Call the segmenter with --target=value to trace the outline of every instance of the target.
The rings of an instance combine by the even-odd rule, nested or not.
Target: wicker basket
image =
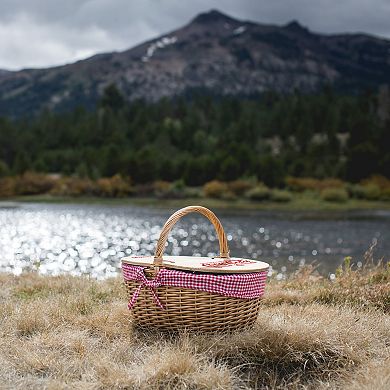
[[[238,298],[199,290],[186,288],[162,285],[154,289],[155,296],[146,288],[140,288],[140,282],[136,280],[129,280],[125,278],[125,285],[131,298],[137,293],[137,302],[132,308],[133,321],[138,326],[164,330],[180,330],[184,329],[198,331],[229,331],[251,327],[254,323],[257,317],[260,305],[261,296],[251,299]],[[245,273],[252,272],[261,272],[265,274],[269,264],[248,260],[250,271],[241,269],[237,272],[236,267],[224,269],[207,269],[203,266],[187,264],[196,257],[181,257],[182,261],[172,265],[163,255],[164,248],[170,231],[174,224],[183,216],[192,212],[198,212],[205,216],[213,223],[219,239],[220,255],[217,259],[230,259],[226,236],[219,220],[211,211],[201,206],[189,206],[174,213],[165,224],[160,235],[154,257],[144,258],[139,257],[122,259],[122,266],[129,265],[144,265],[144,274],[148,280],[153,280],[158,274],[159,270],[166,267],[198,275],[210,272],[214,275],[226,275],[238,272]],[[156,295],[164,308],[162,309],[156,305]]]

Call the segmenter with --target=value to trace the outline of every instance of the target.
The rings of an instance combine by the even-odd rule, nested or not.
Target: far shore
[[[171,209],[172,208],[178,208],[193,204],[197,204],[214,209],[228,209],[234,211],[257,211],[272,211],[287,212],[291,211],[302,212],[313,212],[324,213],[331,212],[383,210],[390,210],[390,202],[382,201],[373,201],[357,199],[349,199],[344,202],[333,202],[325,201],[319,198],[304,194],[294,196],[292,200],[285,203],[281,203],[270,201],[253,201],[243,198],[235,200],[229,200],[209,198],[187,198],[173,199],[150,197],[134,197],[113,198],[86,196],[55,196],[47,194],[41,195],[29,195],[0,199],[0,208],[4,207],[6,208],[17,207],[19,203],[42,203],[65,204],[129,205]]]

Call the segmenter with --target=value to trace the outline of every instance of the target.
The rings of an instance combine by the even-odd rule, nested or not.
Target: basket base
[[[251,328],[254,324],[257,318],[260,307],[261,298],[247,299],[228,297],[197,290],[163,286],[155,289],[164,309],[160,309],[156,304],[150,292],[145,287],[141,290],[136,303],[132,310],[133,321],[134,325],[141,329],[150,328],[165,331],[223,332],[229,332]],[[131,297],[139,283],[133,281],[125,281],[126,288]]]
[[[244,331],[252,329],[256,321],[255,320],[249,323],[244,326],[238,325],[231,326],[233,325],[227,326],[225,325],[221,326],[217,324],[210,324],[203,326],[188,326],[186,325],[182,326],[174,325],[176,326],[154,325],[149,324],[147,325],[135,321],[133,319],[134,328],[141,332],[147,331],[148,332],[163,332],[169,334],[176,334],[184,332],[187,333],[206,333],[210,334],[215,333],[222,334],[220,333],[226,334],[233,333],[239,331]]]

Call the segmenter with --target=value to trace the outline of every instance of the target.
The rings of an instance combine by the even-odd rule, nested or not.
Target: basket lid
[[[163,256],[160,267],[191,271],[217,273],[249,273],[265,271],[269,269],[269,264],[259,261],[247,259],[239,258],[198,257],[184,256]],[[130,256],[122,259],[122,262],[130,265],[147,266],[154,266],[154,256]]]

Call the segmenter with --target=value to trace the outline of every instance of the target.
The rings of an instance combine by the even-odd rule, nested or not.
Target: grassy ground
[[[310,269],[303,270],[286,281],[270,281],[255,328],[230,335],[163,335],[134,329],[126,305],[126,296],[120,278],[102,281],[70,276],[46,277],[31,273],[16,277],[0,273],[0,389],[239,389],[260,388],[323,389],[335,388],[348,389],[384,389],[390,386],[390,267],[373,267],[360,271],[353,271],[348,267],[337,273],[338,277],[332,282],[314,275]]]
[[[227,200],[207,198],[179,199],[159,199],[151,197],[110,198],[86,197],[64,197],[47,195],[25,196],[8,199],[8,201],[33,202],[66,203],[79,203],[92,204],[131,205],[146,206],[162,208],[177,208],[186,206],[190,204],[199,204],[209,208],[220,209],[225,208],[243,210],[307,211],[340,211],[359,210],[382,209],[390,209],[390,202],[380,201],[373,201],[354,199],[339,203],[335,202],[327,202],[311,194],[299,194],[294,196],[290,202],[284,203],[280,203],[268,201],[264,202],[257,202],[244,199],[240,199],[232,201]]]

